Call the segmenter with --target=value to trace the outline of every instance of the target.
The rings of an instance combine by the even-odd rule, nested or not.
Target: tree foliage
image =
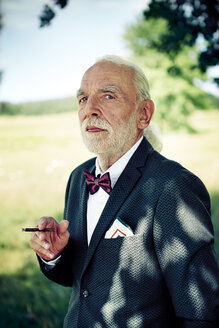
[[[45,4],[42,12],[39,18],[40,18],[40,27],[44,27],[50,25],[53,18],[55,17],[56,13],[55,9],[50,6],[46,4]],[[53,0],[54,4],[54,6],[60,7],[61,9],[65,8],[68,3],[68,0]]]
[[[68,98],[58,99],[46,100],[42,101],[38,101],[22,103],[14,104],[7,102],[0,102],[0,116],[7,115],[13,116],[16,115],[45,115],[57,113],[61,113],[68,112],[77,111],[77,101],[76,97],[66,97]]]
[[[162,41],[162,36],[168,33],[169,28],[168,23],[165,18],[156,18],[152,17],[146,20],[142,17],[139,17],[136,22],[128,27],[124,36],[128,43],[128,47],[131,49],[133,54],[131,59],[143,68],[150,82],[152,94],[152,98],[155,102],[156,107],[155,118],[160,124],[162,129],[179,129],[184,128],[188,130],[191,128],[189,124],[189,115],[196,109],[202,109],[215,108],[218,104],[217,99],[207,94],[194,84],[194,81],[198,79],[203,80],[207,79],[206,74],[200,71],[198,64],[199,52],[196,45],[191,46],[185,45],[175,54],[174,63],[167,52],[159,51],[153,45],[160,45]]]
[[[202,49],[199,49],[198,60],[197,65],[202,72],[206,72],[209,67],[217,65],[219,62],[219,4],[218,0],[152,0],[149,5],[148,9],[143,12],[145,20],[157,19],[162,18],[166,23],[168,28],[166,29],[160,34],[158,39],[154,39],[150,45],[158,51],[167,53],[173,62],[176,55],[185,47],[193,47],[198,41],[202,40]],[[215,82],[219,82],[217,78]]]

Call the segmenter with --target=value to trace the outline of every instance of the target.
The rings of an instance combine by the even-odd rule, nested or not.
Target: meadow
[[[21,232],[21,228],[34,226],[40,217],[44,215],[49,215],[62,220],[65,188],[71,170],[79,164],[93,155],[86,150],[81,138],[76,113],[63,113],[40,116],[0,116],[0,212],[1,216],[0,225],[0,257],[1,261],[0,272],[0,326],[10,328],[26,327],[51,328],[57,328],[61,327],[68,303],[71,290],[57,285],[49,281],[40,273],[35,254],[30,250],[29,243],[30,234]],[[212,201],[212,218],[215,230],[217,256],[219,257],[219,179],[218,172],[219,168],[218,149],[219,132],[217,124],[219,120],[219,111],[211,110],[209,111],[197,111],[191,117],[190,122],[196,133],[190,134],[183,132],[169,132],[163,136],[163,146],[162,154],[181,163],[201,178],[209,190]]]

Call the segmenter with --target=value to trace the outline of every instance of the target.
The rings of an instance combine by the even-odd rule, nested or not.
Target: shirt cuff
[[[52,269],[59,261],[61,257],[61,255],[58,256],[58,257],[52,260],[48,261],[44,260],[46,259],[40,258],[42,261],[43,262],[45,263],[48,269]]]

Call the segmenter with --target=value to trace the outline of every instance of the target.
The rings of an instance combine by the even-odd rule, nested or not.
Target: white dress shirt
[[[96,193],[92,195],[89,193],[87,204],[87,240],[89,245],[91,238],[96,226],[98,221],[105,206],[110,195],[107,193],[100,187]],[[110,176],[112,190],[115,185],[119,177],[125,168],[129,161],[132,156],[137,149],[141,142],[143,138],[142,136],[134,145],[132,148],[131,148],[105,172],[101,172],[101,170],[98,161],[98,157],[96,160],[96,164],[95,177],[99,174],[103,175],[104,173],[109,172]],[[53,260],[47,262],[41,259],[46,263],[50,269],[58,262],[61,256]]]
[[[97,223],[105,206],[110,195],[107,193],[100,187],[95,194],[89,194],[87,205],[87,239],[89,244],[93,233]],[[143,137],[137,141],[131,149],[130,149],[105,172],[101,172],[100,165],[99,167],[98,157],[96,160],[96,167],[95,176],[101,173],[101,176],[107,172],[110,174],[111,185],[112,189],[115,185],[119,177],[125,168],[130,159],[140,144],[143,138]]]

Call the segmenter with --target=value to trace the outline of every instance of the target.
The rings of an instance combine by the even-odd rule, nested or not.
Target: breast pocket
[[[104,259],[105,265],[110,266],[117,266],[127,261],[131,261],[132,258],[138,256],[136,257],[141,256],[142,250],[144,247],[144,235],[139,234],[134,236],[126,237],[119,237],[112,239],[106,239],[102,240],[100,250],[102,254],[101,257]]]

